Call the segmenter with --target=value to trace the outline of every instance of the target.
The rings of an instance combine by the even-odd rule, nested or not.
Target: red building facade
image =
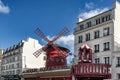
[[[85,44],[79,48],[79,59],[78,64],[74,65],[73,65],[70,67],[69,67],[65,65],[53,66],[55,65],[49,66],[44,67],[46,68],[34,69],[29,69],[25,70],[21,76],[26,80],[97,80],[95,79],[100,80],[107,79],[111,78],[111,74],[109,72],[110,65],[106,64],[98,64],[92,63],[92,49],[88,46]]]

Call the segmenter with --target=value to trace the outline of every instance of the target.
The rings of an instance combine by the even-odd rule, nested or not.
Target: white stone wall
[[[114,25],[114,51],[115,51],[117,52],[113,52],[112,55],[112,67],[111,65],[112,69],[112,78],[113,80],[118,79],[118,74],[120,74],[120,67],[116,67],[117,62],[116,58],[119,57],[120,57],[120,51],[119,53],[120,49],[120,3],[117,1],[113,3],[113,9],[114,7],[113,12],[114,19],[113,17]]]
[[[118,80],[118,74],[120,74],[120,66],[117,66],[117,57],[120,57],[120,51],[116,51],[112,53],[114,54],[112,57],[112,79],[114,80]]]
[[[93,61],[94,59],[95,58],[100,58],[100,62],[103,63],[104,63],[104,59],[102,58],[107,57],[111,57],[111,53],[113,52],[111,52],[113,49],[112,45],[113,46],[112,42],[113,44],[113,28],[112,30],[113,26],[113,22],[112,21],[108,21],[110,22],[108,23],[105,22],[95,26],[91,26],[93,27],[94,27],[94,28],[86,30],[84,30],[84,31],[79,33],[75,35],[75,55],[78,56],[78,50],[80,47],[81,46],[85,43],[93,49]],[[103,43],[105,43],[106,42],[110,42],[110,51],[103,51],[104,45],[103,47]],[[108,36],[103,36],[103,30],[105,27],[109,27],[110,29],[110,35]],[[94,53],[94,45],[97,45],[95,44],[99,44],[99,52],[98,53]],[[96,31],[99,30],[100,36],[99,38],[95,39],[94,38],[94,32]],[[83,37],[83,42],[82,43],[78,43],[78,36],[79,36],[82,35]],[[90,41],[86,41],[85,39],[86,37],[86,33],[90,33]],[[78,60],[78,57],[77,58]],[[110,62],[111,64],[111,61]]]
[[[45,66],[45,62],[44,58],[45,54],[44,53],[40,54],[40,55],[37,59],[33,54],[34,52],[43,47],[39,44],[38,40],[32,39],[33,38],[29,38],[25,41],[24,42],[23,50],[22,57],[22,67],[25,68],[37,68],[44,67]]]
[[[114,43],[115,45],[114,50],[117,51],[119,50],[120,52],[120,4],[117,0],[115,3],[113,3],[114,12],[113,10],[114,18],[113,22],[114,20]]]
[[[78,31],[74,33],[75,37],[74,46],[74,52],[77,57],[76,56],[74,60],[77,60],[75,61],[77,64],[78,58],[78,51],[79,47],[83,45],[84,43],[89,44],[87,45],[93,48],[93,50],[94,52],[94,46],[95,44],[99,44],[99,49],[100,49],[98,53],[95,53],[93,52],[93,62],[95,58],[100,58],[100,63],[104,63],[105,61],[104,62],[104,57],[110,57],[110,61],[111,67],[110,71],[112,75],[112,80],[118,80],[118,74],[120,74],[120,67],[116,67],[117,61],[117,59],[115,58],[120,57],[120,3],[117,1],[113,3],[113,7],[111,11],[106,12],[91,18],[81,22],[78,22],[76,28],[77,28],[82,24],[84,24],[90,20],[91,21],[93,21],[98,18],[108,14],[111,13],[112,20],[106,23],[107,22],[102,23],[104,24],[94,25],[94,22],[92,23],[94,26],[95,27],[91,26],[94,28],[90,28],[82,31]],[[110,35],[105,37],[103,37],[103,28],[105,27],[110,27]],[[106,51],[103,51],[103,43],[105,42],[110,42],[110,50]],[[95,31],[98,30],[100,31],[100,38],[94,39],[94,31]],[[90,41],[85,41],[85,35],[86,33],[90,33],[90,39],[91,37]],[[83,37],[83,43],[78,43],[78,36],[79,36],[82,35]]]

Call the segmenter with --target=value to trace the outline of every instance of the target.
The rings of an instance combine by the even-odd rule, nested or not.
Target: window
[[[101,23],[100,18],[98,19],[96,19],[96,25]]]
[[[20,74],[20,70],[16,70],[16,74]]]
[[[16,61],[18,61],[18,57],[16,55],[15,60]]]
[[[20,51],[17,49],[16,48],[15,53],[18,53]]]
[[[56,62],[59,62],[61,60],[58,58],[56,58]]]
[[[64,62],[64,59],[61,59],[61,62]]]
[[[6,75],[9,75],[9,71],[6,71]]]
[[[3,75],[5,75],[5,72],[2,72]]]
[[[12,69],[12,64],[10,64],[10,69]]]
[[[110,62],[109,57],[104,57],[105,61],[105,64],[110,64],[109,62],[109,60]]]
[[[17,68],[20,68],[20,64],[18,63],[16,64]]]
[[[5,66],[2,66],[2,70],[5,70]]]
[[[91,27],[91,21],[89,22],[87,22],[87,28]]]
[[[9,69],[11,69],[10,65],[9,64]]]
[[[120,79],[120,74],[118,74],[118,79]]]
[[[90,33],[87,33],[86,36],[86,41],[89,41],[90,39]]]
[[[6,65],[6,70],[8,70],[8,65]]]
[[[120,57],[117,57],[117,66],[116,64],[117,67],[120,66]]]
[[[20,56],[17,56],[17,61],[20,61]]]
[[[95,31],[94,34],[94,39],[99,38],[99,31]]]
[[[94,50],[95,54],[97,52],[99,52],[99,44],[95,45],[94,46]]]
[[[19,52],[22,53],[23,51],[22,47],[21,49],[20,47]]]
[[[95,58],[95,63],[100,63],[100,59],[99,58]]]
[[[15,62],[15,57],[14,58],[13,56],[12,61]]]
[[[10,76],[12,73],[12,71],[9,71]]]
[[[82,25],[84,24],[80,25],[80,30],[83,30],[84,29],[84,25]]]
[[[108,20],[111,20],[111,15],[108,15]]]
[[[14,68],[14,64],[12,64],[12,70]]]
[[[106,21],[111,20],[111,15],[107,15],[106,17]]]
[[[105,17],[102,17],[102,22],[105,22]]]
[[[15,75],[15,71],[14,70],[12,71],[13,75]]]
[[[78,43],[82,43],[83,39],[82,40],[82,35],[80,36],[78,36]]]
[[[110,31],[108,30],[110,30],[108,26],[107,28],[104,28],[103,35],[104,36],[108,36]]]
[[[46,60],[47,57],[45,56],[43,56],[43,60]]]
[[[111,43],[107,42],[105,43],[104,44],[104,51],[106,51],[110,49],[110,44]]]

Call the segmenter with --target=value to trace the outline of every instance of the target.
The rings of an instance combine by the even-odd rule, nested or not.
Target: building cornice
[[[114,8],[111,9],[106,11],[97,15],[90,18],[84,20],[80,22],[77,22],[77,24],[79,24],[84,23],[84,22],[94,18],[102,15],[112,11]]]
[[[75,35],[88,31],[102,26],[110,23],[113,23],[113,20],[109,20],[109,21],[104,22],[100,24],[92,26],[83,30],[79,30],[74,32],[73,34]]]

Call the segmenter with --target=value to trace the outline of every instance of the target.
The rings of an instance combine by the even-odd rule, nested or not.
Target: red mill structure
[[[67,32],[69,31],[67,30],[69,29],[65,28],[52,40],[48,40],[48,38],[39,30],[41,29],[36,29],[36,31],[35,32],[46,41],[48,42],[48,44],[37,51],[33,54],[37,57],[40,55],[42,50],[46,52],[47,59],[46,60],[46,66],[43,68],[36,69],[38,68],[31,69],[27,69],[24,71],[23,72],[21,76],[24,80],[97,80],[95,79],[99,80],[108,79],[112,76],[111,75],[109,72],[110,65],[106,64],[98,64],[92,63],[92,49],[86,44],[85,44],[79,48],[79,60],[78,64],[74,65],[73,65],[70,67],[67,66],[66,61],[67,54],[69,53],[69,49],[65,48],[53,43],[55,41],[58,39]]]

